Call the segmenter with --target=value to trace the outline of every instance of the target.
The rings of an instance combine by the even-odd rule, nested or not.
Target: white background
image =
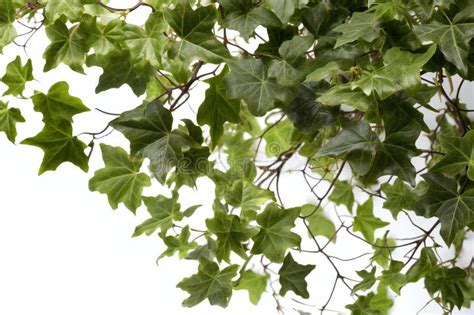
[[[154,261],[165,248],[157,237],[130,238],[134,228],[148,216],[142,208],[136,217],[123,207],[112,212],[105,196],[88,191],[88,180],[102,164],[98,150],[92,155],[90,172],[86,174],[70,164],[63,164],[57,172],[49,172],[36,177],[43,152],[36,147],[10,144],[4,135],[0,133],[0,314],[11,315],[39,314],[56,315],[112,314],[116,315],[137,314],[276,314],[275,303],[270,294],[265,294],[257,307],[250,304],[245,291],[236,291],[227,310],[209,306],[207,301],[192,309],[181,308],[180,303],[188,295],[174,286],[184,277],[196,272],[195,262],[180,261],[176,258],[161,260],[158,268]],[[81,97],[88,107],[117,112],[133,108],[141,102],[127,86],[96,95],[94,91],[100,71],[96,68],[86,70],[86,77],[61,66],[45,75],[41,70],[44,63],[40,54],[48,42],[43,32],[38,32],[29,45],[27,51],[33,60],[36,81],[28,84],[27,95],[36,89],[45,92],[55,82],[65,80],[71,85],[70,94]],[[316,264],[316,270],[308,277],[312,298],[306,303],[321,306],[326,300],[334,275],[327,262],[319,257],[301,257],[300,262]],[[410,284],[402,290],[402,297],[397,298],[392,314],[413,314],[429,299],[426,293],[419,290],[422,284]],[[19,107],[27,120],[26,124],[19,124],[18,142],[39,132],[42,128],[41,115],[33,111],[31,102],[12,98],[3,98],[10,101],[10,106]],[[203,216],[210,216],[209,203],[212,199],[212,185],[206,181],[201,181],[197,191],[187,190],[183,192],[182,206],[202,203]],[[94,112],[76,116],[75,123],[76,133],[101,130],[111,117]],[[311,201],[302,182],[289,175],[283,189],[290,192],[286,201],[289,206]],[[332,253],[346,257],[360,253],[366,249],[357,239],[341,237]],[[343,287],[339,286],[330,309],[345,312],[344,305],[352,301]],[[19,47],[9,46],[0,58],[0,76],[4,71],[4,67],[19,53]],[[395,235],[408,235],[406,219],[400,215],[400,222],[394,225]],[[104,140],[111,144],[128,147],[127,142],[116,132]],[[157,186],[146,190],[145,195],[168,194]],[[146,14],[138,11],[131,17],[133,22],[144,21]],[[203,95],[197,90],[191,107],[196,109]],[[423,314],[440,314],[439,307],[427,307]],[[385,220],[391,218],[387,210],[379,213]],[[420,224],[430,226],[434,220],[421,220]],[[357,266],[350,263],[341,270],[351,270]],[[463,97],[473,100],[472,90]],[[5,85],[0,85],[0,94],[6,90]],[[466,257],[472,256],[472,246],[467,246],[471,251]],[[312,244],[306,240],[308,248]]]

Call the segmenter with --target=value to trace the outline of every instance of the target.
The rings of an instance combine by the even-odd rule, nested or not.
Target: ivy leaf
[[[32,97],[35,111],[43,113],[43,120],[46,124],[61,120],[72,122],[72,118],[74,115],[89,111],[89,110],[80,99],[69,94],[69,86],[67,82],[58,82],[51,86],[46,95],[40,92],[36,92]]]
[[[199,261],[203,258],[205,258],[212,261],[216,256],[217,245],[216,241],[208,236],[206,236],[206,244],[196,247],[196,249],[189,253],[186,259],[191,260],[195,260]]]
[[[15,9],[11,0],[0,0],[0,53],[2,52],[4,47],[12,42],[16,38],[17,34],[16,30],[13,24],[15,20]]]
[[[183,56],[188,59],[193,59],[198,58],[205,62],[218,64],[231,58],[230,54],[222,43],[217,40],[212,31],[217,15],[216,9],[212,6],[200,7],[194,11],[188,1],[179,0],[176,4],[173,10],[165,9],[164,16],[166,20],[176,33],[182,39],[174,44],[171,51],[172,56]]]
[[[397,179],[393,185],[386,183],[382,184],[381,187],[382,191],[386,194],[386,199],[383,205],[384,208],[390,210],[394,219],[396,219],[400,211],[405,210],[413,210],[418,199],[417,194],[407,185],[401,180]]]
[[[330,240],[335,241],[336,235],[336,229],[334,224],[323,212],[320,207],[316,212],[312,213],[315,209],[315,205],[308,204],[303,206],[301,210],[302,215],[305,216],[311,214],[307,219],[309,230],[312,232],[308,235],[323,236]]]
[[[352,292],[353,293],[357,292],[358,291],[365,291],[370,289],[375,284],[376,280],[375,276],[376,268],[377,267],[373,267],[369,273],[367,270],[361,270],[356,272],[359,277],[363,279],[353,287]]]
[[[446,60],[454,64],[459,71],[463,76],[467,75],[468,69],[467,63],[469,51],[469,41],[474,35],[474,23],[468,21],[466,22],[462,21],[463,11],[454,17],[453,21],[446,24],[434,21],[429,24],[420,25],[414,28],[415,34],[419,37],[421,41],[432,41],[438,45]]]
[[[384,268],[388,268],[389,263],[391,260],[391,253],[393,250],[396,243],[392,238],[388,238],[388,231],[386,231],[383,238],[377,238],[374,243],[375,246],[371,246],[374,251],[374,254],[371,259]]]
[[[120,117],[113,121],[111,126],[123,133],[130,142],[131,154],[140,154],[150,159],[151,164],[151,168],[157,179],[163,184],[166,180],[167,174],[173,167],[177,166],[179,161],[183,159],[183,154],[182,149],[192,145],[192,141],[187,135],[180,131],[171,129],[173,120],[171,112],[163,107],[161,103],[157,101],[148,104],[142,105],[131,111],[123,113]]]
[[[433,249],[425,247],[421,251],[420,256],[412,266],[408,270],[406,273],[406,277],[407,283],[412,282],[416,282],[420,279],[424,277],[431,272],[433,268],[437,266],[438,260],[433,250]]]
[[[153,234],[158,228],[163,235],[172,227],[174,221],[181,221],[184,217],[183,213],[180,210],[180,205],[178,202],[178,196],[176,193],[170,198],[160,195],[156,197],[143,197],[142,199],[151,217],[144,222],[137,226],[133,234],[134,237],[144,234],[149,235]]]
[[[240,10],[232,11],[228,14],[226,16],[224,20],[224,25],[227,27],[238,31],[244,40],[248,41],[253,34],[256,28],[261,25],[267,27],[280,27],[281,23],[277,16],[272,12],[262,7],[255,7],[245,11]]]
[[[84,18],[81,22],[80,29],[87,37],[91,46],[94,50],[94,53],[100,56],[105,56],[111,54],[119,53],[122,48],[120,44],[124,41],[124,31],[125,23],[123,20],[113,19],[104,22],[100,20],[98,21],[94,18]]]
[[[458,267],[451,268],[442,267],[438,268],[437,267],[435,272],[431,272],[425,279],[425,287],[432,297],[436,292],[440,293],[442,302],[445,304],[449,304],[451,311],[456,306],[460,309],[464,302],[464,296],[461,287],[467,276],[466,272],[462,269]]]
[[[87,60],[87,66],[97,66],[103,68],[103,73],[99,78],[99,82],[96,88],[95,92],[98,93],[114,88],[118,88],[127,83],[137,96],[144,94],[148,83],[152,74],[151,69],[148,64],[132,62],[130,51],[125,49],[117,53],[105,56],[92,55]]]
[[[372,166],[376,151],[380,142],[377,135],[372,131],[369,124],[365,121],[345,122],[341,132],[327,142],[319,151],[317,155],[320,156],[345,156],[346,159],[357,174],[362,175],[366,174]]]
[[[41,132],[35,136],[24,140],[20,143],[41,148],[44,152],[43,160],[39,170],[39,175],[50,170],[56,170],[58,166],[67,161],[74,164],[86,172],[88,171],[88,162],[89,158],[85,155],[84,151],[87,146],[75,136],[72,136],[72,126],[70,122],[62,120],[54,123],[46,124]]]
[[[285,24],[289,22],[290,19],[293,15],[296,9],[299,9],[305,6],[308,2],[308,0],[269,0],[270,5],[272,6],[273,10],[278,17],[281,21],[281,22]]]
[[[423,177],[429,185],[429,189],[418,201],[414,209],[418,215],[422,215],[428,218],[435,216],[439,218],[441,223],[441,227],[440,234],[448,246],[452,244],[456,236],[457,232],[474,221],[474,189],[469,190],[462,193],[458,193],[456,180],[437,173],[428,173],[423,175]]]
[[[200,260],[198,273],[188,278],[183,279],[176,287],[188,292],[190,296],[182,302],[183,307],[191,307],[196,305],[207,299],[208,299],[211,305],[218,305],[225,308],[228,304],[232,295],[232,280],[235,276],[239,267],[236,265],[232,265],[220,271],[218,264],[204,258]]]
[[[83,11],[83,5],[81,0],[70,0],[66,1],[60,0],[48,0],[46,4],[45,11],[46,18],[52,23],[59,19],[63,15],[67,17],[71,21],[78,21],[82,17]]]
[[[307,289],[307,283],[305,279],[307,276],[315,267],[314,265],[302,265],[294,261],[291,253],[288,253],[283,262],[283,264],[279,272],[279,279],[281,286],[279,294],[284,297],[288,291],[292,291],[296,294],[306,299],[309,298],[309,293]]]
[[[282,262],[284,258],[287,249],[291,247],[299,247],[302,238],[297,234],[290,231],[295,225],[295,221],[299,214],[299,208],[289,209],[283,209],[273,203],[268,205],[262,213],[257,216],[257,222],[260,226],[260,232],[251,239],[255,242],[250,253],[255,254],[264,254],[267,258],[273,262]]]
[[[136,60],[140,61],[144,60],[148,62],[153,66],[157,66],[161,64],[161,56],[165,47],[163,31],[164,32],[166,28],[162,12],[156,12],[149,15],[148,19],[145,24],[145,28],[143,30],[141,27],[133,25],[127,25],[124,35],[125,39],[124,43],[129,48],[132,57]]]
[[[353,186],[347,181],[338,181],[334,185],[333,191],[329,196],[329,200],[333,202],[337,205],[345,205],[348,210],[352,213],[353,206],[355,200],[353,190]]]
[[[16,124],[19,123],[25,122],[24,118],[21,114],[20,110],[16,108],[9,108],[8,105],[0,101],[0,131],[4,132],[9,140],[14,144],[16,139],[17,133]]]
[[[269,190],[263,189],[258,187],[249,181],[245,180],[238,180],[233,183],[232,186],[225,190],[225,198],[229,205],[236,207],[239,207],[244,210],[254,210],[256,211],[260,209],[263,203],[270,200],[275,200],[274,194]]]
[[[370,197],[364,204],[360,205],[357,209],[357,213],[354,219],[353,230],[356,231],[360,231],[364,235],[365,239],[372,243],[373,243],[374,239],[374,231],[388,225],[390,223],[385,222],[378,218],[373,215],[373,201]]]
[[[293,141],[293,135],[296,131],[292,124],[289,120],[284,120],[275,125],[270,129],[266,129],[268,130],[263,137],[266,144],[265,148],[265,152],[267,156],[277,156],[291,148]]]
[[[239,111],[240,113],[240,101],[236,100],[231,100],[227,97],[223,81],[228,72],[227,66],[219,75],[206,81],[204,81],[210,85],[206,92],[204,101],[199,108],[197,115],[197,120],[200,125],[206,124],[210,126],[210,133],[212,144],[212,148],[216,146],[224,130],[223,126],[226,121],[234,123],[238,123],[240,120]]]
[[[162,239],[167,247],[167,249],[158,257],[157,262],[161,259],[165,257],[169,257],[173,256],[177,252],[179,252],[179,258],[182,259],[187,256],[189,251],[197,247],[197,243],[193,241],[189,242],[190,230],[189,226],[185,226],[182,230],[178,237],[172,236],[167,236]]]
[[[83,73],[83,65],[85,62],[87,53],[90,48],[85,34],[79,30],[80,26],[81,25],[77,24],[68,29],[65,23],[58,19],[54,24],[51,24],[46,27],[46,33],[51,42],[44,52],[43,56],[46,61],[43,71],[46,72],[56,68],[61,63],[68,65],[71,69],[80,73]],[[59,1],[62,3],[68,3],[68,1]]]
[[[142,164],[142,160],[134,157],[130,158],[126,151],[119,147],[113,147],[105,144],[101,144],[102,156],[105,164],[104,168],[97,170],[89,182],[89,189],[92,191],[97,191],[104,194],[107,194],[109,203],[113,209],[117,209],[119,203],[124,203],[126,207],[134,213],[141,204],[141,197],[143,188],[151,185],[150,177],[145,174],[140,172],[140,168]]]
[[[376,293],[371,292],[365,296],[358,296],[358,299],[352,304],[346,306],[347,309],[351,310],[351,315],[386,315],[390,309],[393,305],[393,301],[387,296],[387,290],[385,286],[379,286]]]
[[[13,61],[7,65],[6,72],[0,81],[8,86],[8,90],[3,95],[10,95],[17,96],[22,95],[25,88],[25,82],[34,80],[32,73],[32,64],[29,58],[23,67],[21,59],[18,55]]]
[[[288,89],[280,85],[273,79],[269,78],[264,63],[259,59],[255,59],[245,58],[230,64],[231,72],[227,77],[224,82],[227,91],[227,95],[232,99],[243,99],[249,105],[249,109],[252,114],[256,116],[262,116],[268,111],[273,108],[276,100],[286,103],[290,100],[291,93]]]
[[[362,90],[358,89],[352,89],[349,84],[341,84],[333,87],[323,94],[316,99],[323,105],[331,106],[348,105],[360,111],[365,112],[372,108],[376,105],[374,98],[365,94]]]
[[[333,48],[337,48],[345,44],[350,43],[359,39],[362,39],[368,42],[372,42],[373,41],[380,36],[381,28],[373,20],[373,14],[365,12],[355,12],[352,16],[349,22],[343,24],[334,28],[334,31],[342,33],[342,34],[337,40],[336,44]]]
[[[392,260],[388,270],[383,270],[381,275],[379,279],[383,285],[387,285],[396,293],[400,296],[400,290],[402,286],[406,284],[406,279],[405,275],[400,273],[404,266],[404,263],[400,261]]]
[[[236,290],[247,290],[248,292],[250,301],[256,306],[259,302],[263,293],[264,293],[267,286],[268,281],[270,278],[269,274],[262,275],[255,272],[251,270],[247,270],[242,273],[240,278],[237,282],[238,284],[233,288]]]
[[[474,131],[471,130],[462,137],[458,137],[440,136],[439,139],[443,148],[446,152],[446,155],[436,164],[431,169],[432,172],[442,172],[448,175],[455,175],[461,171],[467,166],[467,174],[469,178],[474,181]]]
[[[210,232],[214,233],[217,237],[217,251],[216,253],[218,261],[223,260],[230,262],[230,255],[232,251],[245,259],[247,257],[246,250],[243,243],[247,242],[252,237],[258,232],[255,228],[241,222],[240,218],[235,215],[227,214],[221,211],[214,211],[214,218],[206,220],[206,225]]]

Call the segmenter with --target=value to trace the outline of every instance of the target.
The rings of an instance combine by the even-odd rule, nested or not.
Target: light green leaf
[[[268,281],[270,278],[269,274],[262,275],[255,272],[251,270],[247,270],[243,272],[241,278],[237,282],[238,284],[233,288],[236,290],[247,290],[248,292],[250,301],[255,305],[259,304],[262,294],[266,291]]]
[[[356,272],[359,277],[363,279],[353,287],[352,292],[354,293],[358,291],[365,291],[370,289],[375,284],[376,280],[375,275],[376,271],[376,267],[373,267],[370,272],[366,270],[361,270]]]
[[[184,217],[183,213],[180,210],[180,205],[178,202],[178,196],[176,193],[170,198],[160,195],[156,197],[143,197],[142,199],[151,217],[136,227],[133,236],[138,236],[143,234],[150,235],[159,229],[162,234],[166,234],[167,230],[170,229],[175,221],[181,221]]]
[[[317,211],[307,218],[308,226],[311,232],[310,236],[314,235],[315,236],[323,236],[332,241],[335,242],[336,236],[336,229],[334,224],[323,212],[320,207]],[[314,205],[306,205],[302,207],[302,213],[303,215],[312,213],[315,207]]]
[[[124,43],[130,50],[132,58],[140,62],[144,60],[148,62],[153,66],[157,66],[161,64],[161,56],[163,53],[165,43],[163,34],[166,29],[162,12],[157,12],[150,14],[145,24],[145,29],[134,25],[126,25],[124,36],[125,40]]]
[[[353,230],[361,232],[364,236],[366,240],[372,243],[374,242],[374,233],[376,230],[386,226],[389,224],[374,216],[373,211],[373,201],[370,197],[364,204],[360,205],[357,209],[357,213],[354,219]]]
[[[89,46],[85,33],[79,30],[80,26],[81,25],[77,24],[68,29],[65,23],[60,20],[56,20],[55,24],[51,24],[46,27],[46,33],[51,42],[44,52],[43,56],[46,61],[43,71],[47,72],[57,67],[61,63],[68,65],[71,69],[80,73],[83,73],[83,65],[86,59],[86,55],[90,47]],[[69,1],[62,1],[61,2],[66,3]]]
[[[283,262],[283,264],[279,272],[279,279],[281,286],[279,294],[283,296],[289,291],[292,291],[296,294],[306,299],[309,298],[309,293],[307,289],[307,283],[305,279],[308,275],[315,267],[314,265],[302,265],[296,262],[292,257],[291,253],[288,253]]]
[[[352,213],[353,206],[355,200],[353,190],[353,186],[347,181],[336,181],[332,192],[329,196],[329,200],[333,202],[337,205],[345,205],[348,210]]]
[[[289,22],[290,19],[294,13],[296,9],[299,9],[305,6],[308,2],[308,0],[269,0],[270,5],[272,6],[273,10],[278,17],[281,21],[281,22],[285,24]]]
[[[360,111],[365,112],[376,105],[374,98],[365,94],[362,90],[358,89],[352,90],[349,84],[343,84],[339,85],[336,85],[320,96],[317,99],[321,104],[331,106],[348,105]]]
[[[400,261],[392,260],[388,270],[383,270],[382,275],[378,278],[381,282],[381,284],[389,286],[394,292],[400,295],[400,290],[406,283],[406,279],[405,275],[400,272],[404,268],[404,263]]]
[[[253,34],[256,28],[261,25],[267,27],[277,27],[282,26],[277,16],[272,12],[262,7],[255,7],[247,11],[233,11],[226,15],[224,22],[225,26],[231,29],[237,30],[243,38],[247,41]]]
[[[408,270],[406,273],[406,277],[407,283],[412,282],[416,282],[422,278],[424,278],[428,273],[429,275],[438,264],[438,260],[432,248],[425,247],[421,251],[420,256],[412,266]]]
[[[213,233],[217,236],[217,248],[216,255],[218,260],[224,260],[230,263],[230,255],[232,251],[243,258],[247,258],[246,250],[244,243],[246,242],[258,232],[258,230],[242,222],[238,216],[225,213],[221,211],[214,211],[214,218],[206,220],[206,225],[209,231]]]
[[[238,180],[233,183],[231,187],[228,187],[225,191],[225,198],[229,205],[236,207],[239,207],[244,210],[259,210],[264,203],[270,200],[275,200],[274,194],[269,190],[260,188],[255,185],[251,182],[247,180]]]
[[[15,9],[11,0],[0,0],[0,53],[2,53],[4,47],[12,42],[17,35],[16,28],[12,25],[15,20]]]
[[[222,270],[219,269],[219,265],[204,258],[200,260],[198,271],[198,273],[188,278],[183,279],[176,287],[188,292],[190,296],[182,302],[183,307],[191,307],[196,305],[208,298],[210,305],[218,305],[225,308],[228,304],[232,295],[232,280],[235,276],[239,267],[238,265],[232,265]]]
[[[262,213],[257,216],[257,222],[261,228],[259,233],[252,238],[254,242],[251,252],[253,254],[263,254],[273,262],[282,262],[285,256],[286,251],[289,247],[300,247],[301,237],[297,234],[290,231],[294,226],[300,210],[298,208],[290,209],[283,209],[273,203],[268,205]]]
[[[84,8],[81,0],[66,0],[68,1],[60,0],[48,0],[46,4],[45,10],[45,14],[50,23],[53,23],[63,15],[67,17],[71,21],[78,21],[81,17],[83,13]]]
[[[35,111],[43,113],[43,121],[46,123],[62,120],[72,122],[72,118],[74,115],[89,111],[89,110],[80,99],[69,94],[69,85],[65,82],[58,82],[51,86],[47,94],[44,94],[40,92],[36,92],[32,97]]]
[[[39,147],[44,151],[44,155],[42,163],[39,170],[39,175],[50,170],[56,170],[58,166],[65,162],[71,162],[86,172],[88,171],[88,156],[86,156],[84,152],[86,145],[76,137],[72,135],[72,126],[70,122],[64,120],[60,120],[53,123],[46,124],[41,132],[35,136],[24,140],[20,143]]]
[[[9,108],[8,105],[0,101],[0,131],[4,132],[9,140],[14,144],[16,139],[17,133],[16,124],[18,123],[25,122],[25,120],[21,114],[20,110],[16,108]]]
[[[368,42],[372,42],[373,41],[380,36],[381,28],[373,20],[373,14],[365,12],[355,12],[352,16],[349,22],[343,24],[334,28],[334,31],[342,33],[337,40],[336,45],[333,47],[335,48],[339,47],[345,44],[350,43],[359,39],[362,39]]]
[[[275,80],[268,77],[267,70],[261,60],[246,58],[235,62],[230,65],[231,72],[225,80],[225,86],[227,91],[227,95],[232,99],[236,99],[240,98],[246,101],[252,114],[256,116],[262,116],[268,111],[273,108],[276,100],[286,103],[290,100],[291,94],[288,89],[278,84]]]
[[[182,259],[187,256],[189,251],[197,247],[197,243],[193,241],[189,242],[189,238],[191,234],[189,226],[185,226],[182,230],[178,237],[172,236],[167,236],[162,239],[167,247],[167,249],[158,257],[157,262],[161,259],[165,257],[172,257],[177,251],[179,254],[179,258]]]
[[[8,90],[3,95],[12,95],[17,96],[22,95],[25,88],[25,82],[34,80],[32,73],[32,64],[29,58],[23,67],[21,59],[18,55],[13,61],[7,65],[6,72],[0,81],[8,86]]]
[[[386,183],[382,184],[381,189],[386,194],[386,199],[383,205],[384,208],[390,210],[394,219],[396,219],[400,211],[405,210],[410,210],[414,209],[416,203],[418,198],[417,194],[407,185],[401,180],[397,179],[393,185]]]
[[[119,203],[124,203],[126,207],[135,213],[136,209],[141,205],[141,197],[143,188],[151,185],[150,177],[140,171],[143,160],[129,156],[126,151],[119,147],[113,147],[105,144],[101,144],[102,156],[105,164],[104,168],[97,170],[89,182],[89,190],[107,194],[110,205],[113,209],[117,209]]]
[[[227,97],[223,81],[224,78],[227,74],[228,70],[227,66],[219,75],[206,81],[210,86],[206,91],[205,98],[198,111],[197,116],[197,120],[200,125],[206,124],[210,126],[210,133],[212,145],[214,148],[217,144],[224,131],[224,124],[226,121],[234,123],[240,122],[240,118],[239,114],[240,110],[240,101],[236,100],[231,100]]]

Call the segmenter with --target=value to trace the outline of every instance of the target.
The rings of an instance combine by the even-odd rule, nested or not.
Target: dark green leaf
[[[309,293],[307,289],[307,283],[305,277],[316,267],[313,265],[302,265],[294,261],[291,253],[288,253],[283,262],[283,264],[279,272],[281,288],[279,293],[283,296],[290,290],[296,294],[304,298],[309,298]]]

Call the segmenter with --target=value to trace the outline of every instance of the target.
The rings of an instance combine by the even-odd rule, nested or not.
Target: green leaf
[[[257,305],[266,289],[268,281],[270,278],[269,274],[262,275],[255,272],[251,270],[246,270],[237,282],[237,286],[234,287],[235,290],[247,290],[248,292],[250,301],[255,305]]]
[[[45,10],[45,14],[50,23],[54,23],[57,20],[63,15],[67,17],[71,21],[78,21],[82,17],[83,11],[83,5],[81,0],[70,0],[66,1],[62,0],[48,0],[46,4]]]
[[[269,190],[260,188],[255,185],[251,182],[246,180],[238,180],[233,183],[231,187],[228,187],[225,191],[225,198],[228,204],[234,207],[239,207],[243,210],[259,210],[264,203],[270,200],[275,200],[274,194]]]
[[[329,200],[333,202],[337,205],[345,205],[348,210],[352,213],[353,206],[355,200],[353,190],[353,186],[347,181],[336,181],[332,192],[329,196]]]
[[[296,9],[299,9],[305,6],[308,2],[308,0],[269,0],[270,5],[272,6],[273,10],[278,17],[281,21],[281,22],[285,24],[289,22],[290,19],[293,15]]]
[[[11,0],[0,0],[0,53],[2,53],[4,47],[11,43],[15,39],[17,35],[16,28],[12,25],[15,20],[15,9]]]
[[[118,88],[127,83],[137,96],[144,94],[148,83],[152,74],[151,69],[148,64],[132,62],[130,52],[124,49],[118,53],[114,53],[110,55],[104,56],[93,55],[87,58],[87,66],[97,66],[103,68],[103,73],[99,78],[99,82],[96,88],[95,92],[98,93],[114,88]]]
[[[419,37],[421,41],[432,41],[438,45],[446,60],[454,64],[459,71],[461,75],[467,75],[468,69],[467,63],[469,51],[469,41],[474,35],[474,23],[470,22],[464,22],[456,17],[461,17],[463,13],[461,12],[456,16],[454,17],[453,22],[449,22],[446,24],[434,21],[429,24],[420,25],[414,28],[415,34]]]
[[[344,123],[342,131],[333,138],[328,141],[319,151],[317,155],[320,156],[345,156],[346,159],[357,174],[362,175],[366,174],[370,169],[374,160],[376,151],[380,143],[377,135],[372,130],[369,124],[365,121],[348,122]]]
[[[445,304],[449,304],[451,311],[456,306],[460,309],[464,302],[464,296],[461,287],[467,276],[468,276],[464,270],[458,267],[449,268],[445,267],[439,267],[425,278],[425,287],[432,297],[438,292],[441,294],[441,301]]]
[[[161,64],[161,57],[165,45],[163,32],[165,32],[166,28],[162,12],[156,12],[149,15],[148,20],[146,21],[144,29],[138,26],[132,25],[127,25],[124,34],[125,39],[124,43],[130,50],[132,58],[139,62],[144,60],[154,66],[157,66]]]
[[[39,170],[39,175],[50,170],[56,170],[58,166],[65,162],[71,162],[86,172],[88,171],[88,162],[89,158],[85,155],[84,151],[87,146],[76,137],[72,135],[72,126],[70,122],[63,120],[46,124],[41,132],[35,136],[24,140],[20,143],[39,147],[44,151],[44,155],[42,163]]]
[[[228,61],[231,57],[229,53],[223,44],[217,40],[212,31],[217,15],[217,11],[214,6],[200,7],[194,11],[188,1],[180,0],[175,6],[173,10],[167,9],[164,12],[165,19],[174,30],[181,40],[174,43],[171,52],[172,56],[183,57],[190,59],[199,59],[205,62],[219,64],[224,61]]]
[[[457,174],[467,166],[467,174],[470,179],[474,181],[474,131],[471,130],[462,137],[439,136],[439,140],[444,150],[446,151],[446,155],[437,163],[431,168],[431,171],[436,172],[441,172],[452,176]]]
[[[404,263],[400,261],[392,260],[388,270],[382,270],[382,274],[379,278],[381,284],[389,286],[394,292],[400,295],[400,288],[406,284],[406,278],[404,274],[400,273],[404,266]]]
[[[314,235],[317,236],[323,236],[330,240],[335,241],[336,235],[336,229],[334,223],[323,213],[322,209],[318,209],[314,214],[307,218],[309,228],[311,232],[310,236]],[[314,210],[315,206],[313,205],[306,205],[302,207],[303,216],[306,211],[309,214]],[[307,208],[308,210],[303,209]]]
[[[189,253],[186,259],[191,260],[200,260],[203,258],[205,258],[212,261],[216,256],[217,245],[216,241],[211,238],[208,236],[206,236],[206,244],[196,247],[196,249]]]
[[[249,105],[249,109],[252,114],[256,116],[263,116],[265,113],[273,108],[277,100],[285,103],[290,100],[291,94],[288,89],[278,84],[275,80],[268,77],[267,70],[261,60],[246,58],[230,64],[231,72],[225,80],[225,86],[227,91],[227,95],[232,99],[243,99]]]
[[[423,177],[429,185],[429,189],[418,201],[414,209],[418,215],[422,215],[428,218],[435,216],[439,218],[441,223],[441,227],[440,234],[448,246],[452,244],[456,236],[457,232],[474,221],[474,189],[468,190],[462,193],[458,193],[457,188],[457,184],[455,180],[436,173],[428,173],[423,175]]]
[[[386,226],[390,223],[385,222],[378,218],[373,215],[373,201],[370,197],[364,204],[360,205],[357,209],[357,213],[354,219],[353,230],[356,231],[360,231],[364,236],[366,240],[372,243],[374,242],[374,233],[376,230]]]
[[[234,30],[237,30],[243,38],[247,41],[252,37],[256,28],[261,25],[267,27],[280,27],[281,25],[280,21],[276,15],[272,12],[262,7],[255,7],[247,11],[233,11],[226,15],[224,22],[224,26]]]
[[[44,52],[43,57],[46,61],[43,71],[46,72],[56,68],[59,64],[63,63],[69,66],[73,70],[83,74],[83,65],[86,59],[86,55],[90,47],[87,40],[86,34],[80,30],[80,25],[77,24],[68,29],[65,23],[58,19],[54,24],[51,24],[46,27],[46,33],[51,42]],[[60,1],[63,3],[67,3],[69,1]]]
[[[176,193],[170,198],[160,195],[156,197],[143,197],[142,199],[151,217],[136,227],[136,228],[133,234],[134,237],[144,234],[149,235],[154,234],[156,230],[160,229],[160,231],[163,235],[172,227],[175,221],[180,221],[184,218],[184,214],[180,210],[180,205],[178,202],[178,196]]]
[[[17,134],[16,123],[26,122],[24,118],[21,114],[20,110],[16,108],[9,108],[8,105],[0,101],[0,131],[4,132],[9,140],[14,144],[16,139]]]
[[[307,276],[315,267],[314,265],[302,265],[294,261],[291,253],[288,253],[283,262],[283,264],[279,272],[279,279],[281,286],[279,294],[285,296],[288,291],[292,291],[296,294],[306,299],[309,298],[309,293],[307,289],[307,283],[305,279]]]
[[[240,122],[240,118],[239,114],[240,110],[240,101],[235,100],[231,100],[227,97],[223,81],[228,72],[227,66],[219,75],[206,81],[204,81],[210,85],[206,91],[205,98],[198,111],[197,116],[197,120],[200,125],[207,124],[210,128],[210,132],[212,147],[216,146],[224,131],[224,124],[226,121],[234,123]]]
[[[182,259],[187,256],[189,251],[197,247],[197,243],[193,241],[189,242],[190,230],[189,226],[185,226],[182,230],[178,237],[172,236],[167,236],[162,239],[167,247],[167,249],[158,257],[157,262],[161,259],[165,257],[169,257],[173,256],[177,252],[179,252],[179,258]]]
[[[352,304],[346,306],[347,309],[351,310],[351,315],[386,315],[390,309],[393,305],[393,301],[388,297],[387,290],[385,286],[379,285],[376,293],[371,292],[365,296],[358,296],[358,299]]]
[[[407,283],[412,282],[416,282],[427,275],[431,273],[433,268],[437,266],[438,260],[433,249],[425,247],[421,251],[420,256],[412,266],[408,270],[406,273],[406,277]]]
[[[373,267],[370,272],[366,270],[361,270],[356,272],[359,277],[363,279],[353,287],[352,292],[354,293],[358,291],[365,291],[370,289],[375,284],[376,280],[375,275],[376,271],[376,267]]]
[[[89,111],[89,110],[80,99],[69,94],[69,86],[67,82],[58,82],[51,86],[46,95],[40,92],[36,92],[32,97],[35,111],[43,113],[43,120],[46,124],[53,122],[62,120],[72,122],[72,117],[78,114]]]
[[[290,209],[283,209],[273,203],[268,205],[262,213],[257,216],[257,222],[260,226],[260,232],[251,239],[255,242],[250,253],[255,254],[264,254],[267,258],[273,262],[282,262],[284,258],[287,249],[293,247],[300,247],[301,237],[297,234],[290,231],[294,226],[300,210],[298,208]]]
[[[8,86],[8,90],[3,95],[10,95],[17,96],[22,95],[23,91],[24,91],[26,82],[34,80],[32,73],[32,64],[29,58],[23,67],[21,59],[18,55],[13,61],[7,65],[6,72],[0,81]]]
[[[388,232],[387,230],[383,238],[377,238],[374,243],[375,246],[372,246],[373,250],[374,250],[374,254],[371,259],[384,268],[388,268],[389,263],[391,260],[391,253],[394,249],[396,242],[392,239],[388,237]]]
[[[400,211],[405,210],[413,210],[418,199],[417,194],[407,185],[401,180],[397,179],[393,185],[386,183],[382,184],[381,187],[382,191],[386,194],[386,199],[383,205],[384,208],[390,210],[394,219],[396,219]]]
[[[232,280],[235,276],[239,267],[236,265],[232,265],[220,271],[218,264],[210,261],[204,258],[200,260],[198,271],[198,273],[188,278],[183,279],[176,287],[188,292],[190,296],[182,302],[183,307],[191,307],[196,305],[207,299],[208,299],[211,305],[218,305],[225,308],[228,304],[232,295]]]
[[[336,44],[333,48],[337,48],[345,44],[350,43],[359,39],[362,39],[368,42],[372,42],[373,41],[380,36],[381,28],[373,20],[373,14],[365,12],[355,12],[352,16],[349,22],[343,24],[334,28],[334,31],[342,33],[342,34],[337,40]]]
[[[81,23],[81,31],[85,34],[93,49],[95,54],[102,56],[119,53],[122,48],[120,44],[124,41],[124,31],[125,23],[123,20],[113,19],[106,21],[97,20],[92,18],[90,19],[84,19]]]
[[[120,131],[129,140],[132,154],[139,154],[150,159],[151,163],[151,169],[161,184],[165,182],[168,172],[180,162],[184,157],[182,149],[193,144],[191,140],[186,134],[178,130],[172,130],[173,119],[170,111],[164,108],[162,104],[155,100],[154,102],[140,106],[133,110],[124,113],[118,118],[111,123],[112,127]]]
[[[232,251],[243,258],[247,258],[245,243],[258,232],[255,228],[243,223],[238,216],[225,213],[221,211],[214,211],[214,218],[206,220],[206,225],[209,231],[213,233],[217,236],[217,251],[216,253],[218,261],[223,260],[230,262],[230,255]]]
[[[280,122],[266,132],[263,138],[266,144],[265,148],[265,152],[267,156],[278,156],[282,153],[290,149],[293,143],[293,133],[297,131],[289,120],[285,120]]]
[[[323,105],[331,106],[348,105],[360,111],[365,112],[376,105],[374,98],[365,94],[362,90],[358,89],[353,90],[349,84],[341,84],[333,87],[323,94],[316,99]]]
[[[97,170],[89,182],[89,190],[107,194],[110,205],[113,209],[117,209],[119,203],[124,203],[126,207],[135,213],[136,209],[141,205],[141,197],[143,188],[151,185],[150,177],[139,171],[143,161],[137,158],[130,158],[126,151],[119,147],[113,147],[105,144],[101,144],[102,156],[105,164],[104,168]]]

